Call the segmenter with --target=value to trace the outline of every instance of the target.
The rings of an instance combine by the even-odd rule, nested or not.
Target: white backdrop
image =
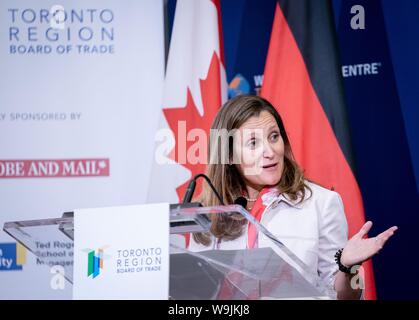
[[[5,221],[26,220],[61,216],[62,212],[80,208],[144,203],[146,199],[150,168],[153,160],[154,137],[158,124],[164,75],[164,38],[163,1],[75,0],[59,1],[66,15],[61,11],[51,18],[56,1],[2,0],[0,4],[0,221],[1,229]],[[51,290],[49,268],[37,265],[34,255],[28,253],[21,270],[10,271],[5,264],[0,264],[0,299],[21,298],[70,298],[71,286],[61,290]],[[6,243],[12,243],[14,239],[0,231],[0,261],[10,258]],[[43,165],[50,165],[49,170],[41,171]],[[89,171],[89,165],[96,167]]]

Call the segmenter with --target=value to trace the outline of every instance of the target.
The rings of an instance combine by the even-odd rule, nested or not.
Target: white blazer
[[[266,207],[261,218],[261,223],[303,262],[308,266],[308,272],[319,275],[324,285],[326,285],[330,296],[336,299],[336,293],[334,289],[334,282],[338,269],[334,256],[337,251],[345,246],[348,239],[348,229],[342,200],[339,194],[312,183],[306,181],[312,192],[312,196],[301,202],[293,201],[285,196],[274,191],[266,193],[262,199]],[[195,242],[192,236],[188,250],[199,251],[213,249],[229,250],[244,249],[247,245],[247,228],[244,229],[243,235],[233,241],[223,241],[218,243],[213,236],[211,245],[207,247]],[[258,247],[273,247],[272,242],[264,234],[258,233]],[[309,190],[306,194],[310,195]]]

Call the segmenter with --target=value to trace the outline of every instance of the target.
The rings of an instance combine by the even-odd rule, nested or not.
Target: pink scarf
[[[259,222],[261,221],[262,215],[270,201],[274,195],[276,197],[279,193],[278,189],[274,187],[264,187],[259,193],[255,203],[250,212],[255,219]],[[247,246],[249,249],[257,247],[257,238],[258,232],[255,226],[249,223],[248,228],[248,233]],[[264,195],[269,194],[269,197]]]

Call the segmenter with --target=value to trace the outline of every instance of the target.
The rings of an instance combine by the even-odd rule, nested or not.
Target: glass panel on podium
[[[208,207],[190,205],[170,205],[170,231],[173,236],[181,237],[184,233],[208,232],[211,225],[211,215],[218,214],[224,215],[239,214],[245,217],[250,223],[254,224],[260,235],[263,234],[270,242],[269,246],[250,250],[245,248],[230,250],[222,250],[211,247],[205,250],[195,251],[190,250],[180,242],[171,237],[170,250],[170,275],[169,298],[177,300],[188,299],[222,300],[227,299],[321,299],[328,298],[326,288],[317,275],[309,273],[309,268],[295,255],[257,221],[242,206],[236,205]],[[39,263],[51,267],[60,264],[64,269],[64,276],[71,284],[73,280],[73,238],[74,232],[73,215],[70,211],[59,218],[26,221],[6,222],[3,229],[36,256]]]
[[[56,218],[36,220],[31,220],[11,222],[5,222],[3,230],[36,256],[38,265],[44,265],[48,267],[52,267],[58,265],[64,268],[64,276],[71,284],[73,279],[73,239],[65,232],[73,232],[73,219],[72,215],[64,214],[63,218]]]
[[[249,249],[244,248],[224,250],[217,249],[212,246],[198,251],[193,251],[171,242],[170,289],[170,295],[172,299],[197,299],[218,300],[231,299],[235,300],[246,299],[329,299],[326,286],[317,275],[312,273],[308,267],[292,252],[274,236],[247,211],[240,205],[187,208],[171,208],[171,214],[172,220],[179,216],[184,222],[188,221],[192,226],[195,221],[194,232],[208,232],[211,225],[210,214],[222,214],[226,215],[239,214],[245,217],[249,223],[254,225],[261,235],[268,239],[269,245],[263,248]],[[202,216],[198,221],[197,216]]]

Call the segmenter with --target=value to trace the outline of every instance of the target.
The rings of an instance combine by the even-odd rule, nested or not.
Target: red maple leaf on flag
[[[174,134],[175,140],[175,145],[168,157],[180,164],[189,170],[192,177],[200,173],[205,173],[206,168],[208,139],[211,126],[216,114],[221,106],[221,91],[220,68],[220,61],[214,51],[208,71],[206,79],[200,79],[200,87],[202,99],[203,111],[203,116],[199,114],[189,88],[187,88],[187,101],[185,107],[173,108],[164,108],[163,112],[171,130]],[[180,201],[183,197],[189,182],[186,181],[176,188],[177,193]],[[201,183],[197,184],[195,194],[198,195],[201,191]],[[205,135],[199,134],[205,132]]]

